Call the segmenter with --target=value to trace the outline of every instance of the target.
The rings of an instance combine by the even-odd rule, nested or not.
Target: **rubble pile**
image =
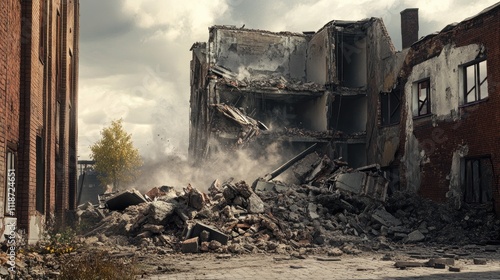
[[[316,92],[320,92],[325,90],[324,86],[311,82],[305,83],[297,80],[293,80],[289,81],[280,75],[279,77],[274,77],[258,79],[251,79],[246,78],[242,80],[227,78],[222,78],[218,80],[218,84],[225,85],[231,87],[240,89],[247,88],[256,88],[264,90],[275,91],[283,90],[298,91]]]
[[[311,153],[296,163],[286,172],[292,173],[298,183],[290,183],[261,178],[252,184],[232,179],[222,182],[215,180],[205,193],[189,185],[180,192],[171,187],[152,188],[145,197],[145,202],[137,203],[137,198],[131,199],[130,191],[117,194],[107,200],[119,201],[124,194],[130,197],[121,202],[125,208],[121,211],[111,211],[87,206],[78,212],[79,219],[93,221],[95,225],[85,236],[119,237],[126,243],[144,247],[157,246],[166,246],[173,251],[192,252],[247,253],[251,252],[302,253],[312,251],[318,253],[332,251],[355,254],[365,249],[390,248],[391,244],[402,243],[430,242],[445,244],[485,243],[498,238],[500,223],[489,209],[478,207],[459,210],[450,209],[445,205],[438,205],[412,195],[397,192],[387,199],[388,181],[382,176],[377,166],[370,166],[359,169],[349,168],[346,162]]]

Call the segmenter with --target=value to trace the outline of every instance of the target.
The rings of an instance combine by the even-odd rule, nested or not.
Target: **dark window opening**
[[[417,92],[415,93],[414,102],[414,106],[415,106],[413,111],[415,117],[423,116],[427,115],[431,113],[430,87],[430,81],[431,80],[427,79],[417,83]]]
[[[469,65],[464,67],[464,97],[465,103],[469,103],[478,101],[484,99],[488,97],[487,69],[486,59]]]
[[[40,1],[39,4],[40,13],[39,16],[39,33],[40,31],[39,38],[39,57],[42,63],[46,62],[45,61],[46,52],[47,32],[47,1]]]
[[[366,131],[366,126],[368,117],[367,108],[367,97],[363,95],[351,96],[346,96],[336,95],[333,103],[332,104],[330,127],[334,130],[342,131],[347,134],[357,133]]]
[[[60,124],[61,105],[59,101],[56,104],[56,139],[56,144],[58,144],[60,139],[60,130],[61,122]]]
[[[380,95],[381,111],[381,125],[385,126],[386,125],[391,125],[400,123],[401,101],[401,91],[393,91],[389,93],[383,93]]]
[[[340,85],[346,87],[358,88],[366,86],[367,82],[367,57],[366,38],[365,34],[359,33],[355,33],[337,32],[336,35],[337,49],[336,58],[337,73]]]
[[[44,214],[45,194],[45,180],[44,163],[43,142],[41,137],[36,137],[36,210],[41,213]]]
[[[62,49],[62,21],[61,16],[59,12],[57,12],[56,33],[56,81],[57,87],[58,97],[61,98],[62,90],[62,58],[63,54]]]
[[[465,159],[462,169],[463,181],[462,180],[463,187],[464,201],[467,203],[481,203],[479,204],[490,202],[492,198],[493,169],[490,158],[473,158],[469,159]]]

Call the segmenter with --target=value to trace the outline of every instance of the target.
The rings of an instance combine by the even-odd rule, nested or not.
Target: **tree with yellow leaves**
[[[105,128],[101,132],[101,139],[99,140],[90,147],[92,153],[91,157],[95,162],[94,169],[100,174],[98,177],[102,184],[112,184],[115,190],[124,187],[125,184],[133,182],[139,173],[139,169],[142,164],[142,160],[137,149],[133,145],[131,138],[131,134],[128,134],[123,128],[122,123],[122,119],[112,121],[110,126]]]

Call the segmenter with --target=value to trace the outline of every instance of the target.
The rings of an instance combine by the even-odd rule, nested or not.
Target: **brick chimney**
[[[418,40],[418,32],[419,28],[418,17],[418,8],[409,8],[401,11],[401,23],[402,45],[403,49],[410,47],[412,44]]]

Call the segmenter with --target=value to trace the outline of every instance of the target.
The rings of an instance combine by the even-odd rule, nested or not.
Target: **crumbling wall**
[[[481,47],[475,44],[458,48],[448,44],[442,50],[439,55],[413,66],[412,70],[404,87],[404,92],[406,99],[404,105],[408,114],[406,119],[405,132],[406,132],[405,155],[402,160],[405,167],[408,180],[407,190],[412,191],[418,191],[420,187],[421,176],[420,172],[423,164],[430,164],[434,166],[438,164],[433,162],[430,154],[434,152],[435,142],[446,142],[438,135],[440,130],[434,130],[436,131],[430,139],[426,137],[415,137],[413,130],[416,125],[421,130],[431,130],[438,125],[436,120],[460,120],[459,112],[460,101],[462,94],[460,78],[462,74],[458,66],[464,63],[475,59],[478,54]],[[427,117],[423,119],[419,118],[414,120],[413,114],[416,114],[416,106],[414,98],[417,90],[416,86],[416,82],[430,77],[430,90],[431,114]],[[450,176],[451,178],[459,177],[460,170],[452,169]],[[441,200],[444,199],[441,191]],[[429,122],[433,122],[430,128]]]
[[[191,49],[193,52],[191,63],[191,73],[190,116],[189,139],[189,146],[188,150],[190,159],[194,162],[199,162],[205,152],[209,134],[208,127],[209,120],[208,105],[210,104],[208,90],[207,92],[206,77],[208,70],[206,51],[206,43],[195,43]]]
[[[462,197],[462,188],[463,180],[461,164],[463,159],[468,153],[468,146],[460,146],[453,154],[450,172],[449,177],[450,184],[449,185],[449,191],[446,196],[452,203],[456,208],[460,208],[463,202]]]
[[[335,63],[332,54],[335,50],[335,46],[334,39],[330,35],[329,28],[323,28],[315,34],[313,36],[308,44],[306,70],[308,80],[321,84],[326,84],[334,81],[330,74],[330,68],[335,67]]]
[[[463,172],[462,162],[473,159],[478,159],[485,164],[483,178],[485,186],[490,186],[494,205],[500,211],[498,184],[498,174],[496,170],[500,170],[500,160],[496,146],[500,135],[495,128],[500,120],[498,116],[498,109],[500,105],[500,97],[498,93],[499,61],[500,49],[498,43],[500,36],[498,31],[500,7],[499,5],[487,10],[475,17],[470,18],[458,24],[448,26],[438,34],[427,37],[417,42],[411,47],[401,72],[401,78],[405,83],[404,105],[402,119],[406,125],[402,128],[403,164],[401,175],[406,188],[411,189],[411,183],[420,180],[418,192],[422,196],[441,202],[449,202],[458,208],[464,203],[463,188],[464,177],[468,176]],[[462,64],[475,60],[482,50],[487,60],[488,86],[488,97],[475,103],[463,104]],[[430,77],[431,115],[413,119],[412,93],[415,82]],[[417,161],[419,153],[421,161]]]
[[[306,59],[308,37],[306,35],[287,33],[275,33],[266,31],[250,30],[225,27],[213,27],[210,31],[210,64],[222,66],[238,74],[240,78],[250,77],[255,78],[260,76],[267,77],[273,74],[279,74],[286,78],[299,80],[305,82],[306,80]]]
[[[417,109],[415,105],[415,100],[417,88],[416,82],[430,77],[431,103],[431,111],[434,118],[432,119],[442,120],[451,118],[455,119],[459,118],[459,106],[463,104],[463,84],[461,78],[463,74],[460,65],[473,60],[477,57],[483,47],[477,44],[473,44],[461,47],[456,47],[451,44],[446,44],[439,55],[414,66],[405,86],[405,96],[412,97],[412,101],[405,104],[412,107],[408,109],[415,114]]]
[[[391,92],[397,85],[397,78],[405,57],[407,51],[396,53],[393,44],[381,19],[373,19],[373,24],[367,28],[367,66],[368,70],[367,99],[367,114],[368,116],[366,125],[367,141],[367,164],[379,164],[384,167],[388,166],[394,162],[394,157],[399,146],[399,123],[389,127],[381,127],[380,116],[380,94],[383,92]]]

